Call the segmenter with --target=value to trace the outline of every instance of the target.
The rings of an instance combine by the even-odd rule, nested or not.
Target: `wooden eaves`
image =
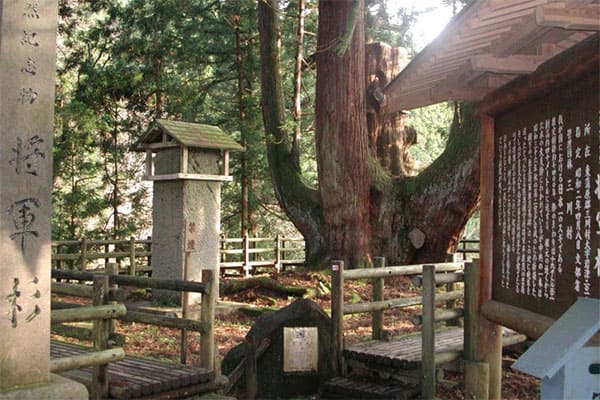
[[[389,113],[416,108],[449,100],[481,101],[488,94],[522,76],[532,73],[543,63],[600,31],[600,0],[571,0],[563,1],[541,0],[477,0],[457,15],[434,41],[424,48],[384,89],[386,107]]]

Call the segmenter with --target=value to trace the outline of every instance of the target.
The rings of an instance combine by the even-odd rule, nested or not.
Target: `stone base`
[[[41,399],[54,400],[87,400],[89,397],[86,387],[82,384],[55,374],[51,374],[51,379],[48,383],[18,388],[7,391],[0,391],[0,400],[37,400]]]

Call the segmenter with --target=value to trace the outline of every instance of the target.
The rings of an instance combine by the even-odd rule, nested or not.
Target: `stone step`
[[[392,385],[387,385],[368,380],[356,378],[335,377],[327,381],[321,388],[321,399],[382,399],[405,400],[413,398],[420,392],[413,386],[405,386],[401,385],[396,382]]]

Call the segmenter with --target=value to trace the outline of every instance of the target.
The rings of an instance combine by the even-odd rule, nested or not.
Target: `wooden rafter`
[[[495,57],[489,54],[480,54],[471,58],[471,63],[473,71],[483,71],[504,74],[523,74],[530,73],[536,70],[540,64],[544,62],[547,58],[543,56],[515,55],[507,57]]]
[[[384,92],[388,98],[388,109],[393,112],[422,106],[450,99],[480,99],[484,95],[521,76],[533,72],[545,62],[588,38],[600,29],[600,7],[598,0],[475,0],[471,5],[456,16],[437,39],[428,46],[395,78],[385,87]]]
[[[592,4],[577,6],[568,6],[564,3],[555,3],[536,7],[535,14],[537,24],[541,26],[556,27],[571,30],[600,31],[600,4]]]

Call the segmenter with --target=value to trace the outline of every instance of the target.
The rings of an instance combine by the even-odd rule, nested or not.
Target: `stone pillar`
[[[221,182],[184,179],[155,181],[153,191],[153,237],[152,249],[153,277],[168,279],[181,279],[201,281],[202,269],[213,269],[213,276],[219,277],[220,212],[221,200]],[[194,171],[200,169],[205,173],[218,174],[217,153],[196,150],[189,153],[189,170]],[[161,152],[156,155],[156,168],[157,174],[168,172],[172,169],[178,169],[179,152]],[[177,292],[157,291],[156,295],[159,300],[179,303],[181,299]],[[200,302],[200,295],[189,293],[188,304],[194,306]],[[213,281],[218,284],[217,278]],[[185,272],[187,267],[187,277]]]
[[[50,229],[51,213],[53,118],[57,16],[57,0],[22,1],[2,0],[0,6],[0,261],[0,398],[42,398],[55,392],[50,387],[60,380],[50,375],[50,254],[51,240]],[[83,385],[74,391],[68,391],[61,383],[58,390],[65,390],[63,398],[81,398],[87,394]]]

